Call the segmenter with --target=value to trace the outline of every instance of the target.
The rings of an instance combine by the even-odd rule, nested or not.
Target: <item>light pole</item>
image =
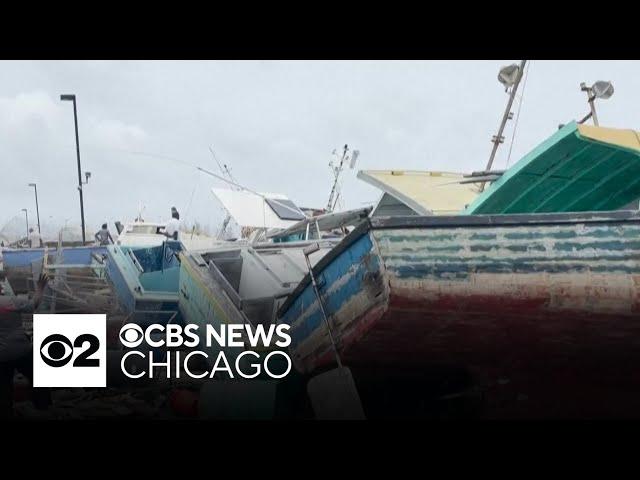
[[[36,183],[29,183],[28,186],[34,188],[36,205],[37,219],[38,229],[38,233],[41,234],[41,229],[40,224],[39,213],[38,198],[37,191],[37,187]]]
[[[83,246],[86,241],[85,234],[85,224],[84,213],[82,179],[80,156],[79,146],[78,125],[77,117],[76,98],[75,94],[64,94],[60,96],[60,101],[72,101],[73,105],[75,129],[77,158],[78,176],[78,187],[80,202]]]
[[[28,216],[27,209],[22,208],[24,209],[20,209],[25,212],[26,227],[27,237],[28,239],[29,235],[29,227]]]

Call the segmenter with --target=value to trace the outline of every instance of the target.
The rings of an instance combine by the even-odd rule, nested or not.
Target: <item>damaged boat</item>
[[[580,395],[577,384],[594,389],[592,407],[604,398],[613,401],[611,392],[597,398],[597,389],[618,388],[617,408],[630,407],[625,413],[637,414],[638,394],[629,394],[629,380],[637,378],[634,368],[640,356],[639,324],[640,302],[640,213],[624,211],[603,213],[374,218],[359,227],[319,261],[313,269],[332,335],[327,328],[308,274],[279,310],[279,321],[290,324],[292,359],[299,372],[310,373],[334,366],[332,338],[344,365],[374,369],[378,367],[422,368],[453,365],[469,371],[479,386],[488,393],[505,377],[517,394],[528,396],[527,412],[536,401],[541,406],[564,393]]]
[[[605,415],[612,412],[637,417],[638,383],[633,367],[640,357],[637,329],[640,310],[640,212],[621,210],[640,197],[640,139],[637,132],[579,125],[572,121],[505,172],[489,175],[428,174],[430,181],[422,190],[414,188],[419,175],[388,172],[367,172],[358,176],[380,187],[384,192],[371,217],[313,266],[313,278],[308,274],[279,309],[278,320],[291,325],[291,356],[298,371],[311,374],[335,366],[335,352],[348,367],[417,369],[454,367],[468,372],[483,392],[488,406],[505,415],[526,409],[526,415],[546,414],[579,402],[582,412],[561,411],[558,415]],[[483,192],[451,197],[461,210],[452,216],[448,205],[429,208],[423,191],[441,192],[479,181],[493,183]]]
[[[215,249],[196,251],[184,251],[180,252],[179,303],[182,316],[187,323],[218,326],[225,323],[244,323],[268,325],[275,322],[277,311],[308,271],[303,248],[318,242],[320,251],[313,263],[333,249],[345,237],[345,232],[366,220],[370,207],[350,211],[326,214],[310,218],[302,215],[302,219],[285,223],[279,228],[249,228],[254,222],[244,214],[244,232],[252,238],[266,238],[268,241],[254,242],[247,240],[229,241]],[[271,213],[276,216],[285,214],[276,208]],[[298,208],[291,202],[292,208]]]

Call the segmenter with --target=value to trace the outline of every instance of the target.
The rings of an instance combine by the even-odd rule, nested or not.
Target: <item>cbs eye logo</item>
[[[106,387],[106,314],[36,314],[33,318],[33,364],[34,372],[33,383],[35,387]]]
[[[119,335],[121,343],[126,347],[130,348],[134,348],[140,345],[144,338],[144,331],[139,325],[130,323],[123,326],[120,331]]]
[[[89,334],[84,334],[77,336],[73,343],[65,336],[60,334],[53,334],[46,337],[42,342],[40,350],[40,354],[43,361],[48,365],[55,368],[62,367],[68,364],[72,357],[75,349],[82,349],[88,342],[88,346],[77,355],[73,362],[73,367],[99,367],[100,363],[99,358],[89,358],[100,349],[100,341],[96,336]]]

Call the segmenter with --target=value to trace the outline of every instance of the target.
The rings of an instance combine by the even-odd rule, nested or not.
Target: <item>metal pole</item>
[[[26,222],[26,226],[27,238],[29,237],[29,226],[28,217],[28,213],[26,209],[24,209]]]
[[[79,146],[78,123],[77,116],[76,99],[74,94],[73,99],[74,120],[75,128],[76,146],[77,156],[79,197],[80,199],[81,216],[82,232],[83,246],[86,242],[85,233],[85,220],[84,216],[83,193],[82,185],[81,168],[80,153]]]
[[[594,125],[597,126],[599,125],[594,102],[596,97],[590,91],[589,94],[589,98],[588,102],[590,107],[591,113],[591,117],[592,115]]]
[[[336,192],[337,185],[340,174],[342,170],[342,167],[348,151],[348,145],[345,144],[342,157],[339,165],[335,171],[334,169],[334,182],[331,190],[330,195],[327,206],[327,210],[331,212],[337,203],[337,197],[334,202],[334,195]]]
[[[309,258],[309,255],[319,249],[319,245],[317,243],[304,249],[304,254],[313,288],[325,323],[334,352],[337,364],[339,368],[342,368],[342,363],[337,348],[332,332],[331,328],[321,297]]]
[[[38,195],[37,192],[37,185],[33,183],[35,194],[36,207],[37,215],[38,229],[38,233],[41,234],[40,220],[39,215]]]
[[[494,143],[490,157],[486,167],[484,171],[490,171],[498,148],[502,140],[503,132],[510,115],[513,102],[520,82],[522,78],[527,60],[522,60],[519,67],[518,75],[512,89],[497,135],[494,137],[493,142]],[[479,190],[483,192],[485,183],[482,183]]]

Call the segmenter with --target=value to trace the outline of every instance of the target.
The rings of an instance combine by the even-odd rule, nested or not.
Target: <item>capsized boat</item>
[[[607,211],[619,209],[640,198],[640,134],[634,130],[608,128],[571,122],[558,130],[500,176],[464,210],[463,214],[501,214],[557,212]]]
[[[255,245],[247,244],[232,244],[209,251],[185,251],[180,254],[179,305],[185,322],[200,325],[199,333],[203,334],[207,324],[217,327],[224,323],[270,324],[274,322],[277,309],[305,275],[307,270],[302,250],[312,242],[288,242],[280,244],[267,243]],[[337,241],[327,240],[321,242],[322,251],[327,253],[336,245]]]
[[[244,323],[269,325],[275,322],[277,311],[308,271],[304,251],[311,244],[318,243],[320,252],[311,259],[312,265],[334,248],[344,237],[344,233],[338,235],[334,232],[358,225],[367,218],[370,207],[350,211],[311,217],[295,223],[287,228],[270,233],[270,241],[254,243],[246,241],[229,242],[215,249],[200,251],[184,251],[180,253],[179,306],[185,322],[201,325],[200,333],[204,332],[204,325],[210,324],[216,327],[223,323]]]
[[[117,293],[119,303],[127,314],[129,322],[145,325],[153,323],[179,323],[181,319],[178,308],[178,289],[180,266],[176,255],[185,248],[179,241],[166,241],[162,245],[147,247],[135,247],[119,245],[110,245],[106,247],[107,255],[105,266],[108,278]]]
[[[620,211],[613,212],[507,215],[441,216],[407,216],[370,218],[315,264],[313,271],[337,348],[345,366],[361,368],[399,367],[403,370],[457,366],[469,372],[483,391],[488,411],[518,412],[566,415],[567,411],[553,410],[569,405],[575,415],[602,414],[602,409],[621,415],[639,416],[640,382],[635,366],[640,359],[640,212]],[[291,356],[298,370],[309,374],[334,365],[332,342],[308,274],[279,309],[279,321],[291,325]]]

